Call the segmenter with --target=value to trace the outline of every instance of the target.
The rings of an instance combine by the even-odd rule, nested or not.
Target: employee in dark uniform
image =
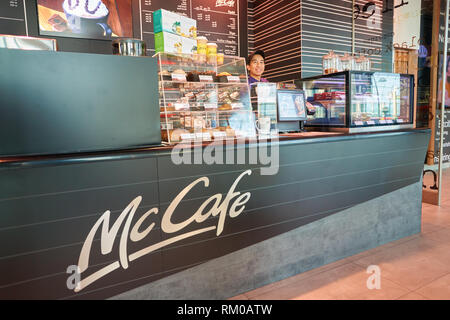
[[[248,79],[248,83],[250,84],[258,82],[268,82],[268,80],[264,78],[262,78],[262,74],[264,73],[265,69],[265,55],[263,51],[261,50],[256,50],[255,52],[248,56],[247,61]]]

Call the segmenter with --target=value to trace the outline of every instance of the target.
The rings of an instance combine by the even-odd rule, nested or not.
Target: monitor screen
[[[303,121],[307,120],[307,113],[305,101],[305,96],[303,90],[278,90],[277,93],[278,117],[278,121]]]
[[[133,37],[132,12],[132,8],[131,1],[82,0],[37,0],[37,6],[39,29],[39,35],[108,40],[119,37]]]

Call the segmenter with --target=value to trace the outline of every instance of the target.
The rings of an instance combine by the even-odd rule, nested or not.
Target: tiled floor
[[[338,299],[413,300],[441,299],[450,300],[450,169],[445,169],[443,180],[443,195],[440,207],[423,203],[422,220],[422,233],[398,240],[335,262],[294,276],[237,296],[230,299],[251,300],[277,300],[281,299],[308,300]],[[369,279],[373,274],[367,272],[367,268],[372,265],[379,266],[380,276],[380,288],[368,289],[368,282],[374,284]]]

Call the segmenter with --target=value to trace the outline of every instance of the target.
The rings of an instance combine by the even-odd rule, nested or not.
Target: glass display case
[[[156,54],[159,66],[159,95],[162,141],[170,144],[193,140],[207,141],[217,139],[230,139],[256,137],[255,115],[252,108],[246,70],[246,63],[244,58],[229,56],[214,61],[202,59],[201,55],[193,54],[177,54],[160,52]]]
[[[297,87],[305,91],[308,109],[316,112],[309,112],[305,127],[323,130],[355,132],[364,132],[403,129],[413,127],[414,90],[414,75],[377,72],[353,71],[345,71],[337,73],[302,79],[295,82]]]

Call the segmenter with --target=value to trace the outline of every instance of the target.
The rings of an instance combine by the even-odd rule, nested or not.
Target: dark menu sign
[[[24,6],[25,2],[24,0],[0,0],[0,26],[1,34],[22,35],[27,35],[25,15],[25,10]]]
[[[207,37],[208,41],[217,43],[218,47],[218,51],[228,55],[238,56],[240,54],[239,41],[239,0],[148,0],[140,0],[141,26],[141,38],[146,41],[148,50],[154,53],[153,12],[161,8],[187,16],[196,20],[197,22],[198,35]]]
[[[450,135],[450,108],[446,108],[444,116],[444,128],[443,151],[443,162],[450,162],[450,138],[449,133]],[[436,119],[436,123],[435,142],[434,162],[436,165],[439,161],[439,152],[440,130],[440,120],[439,122],[440,115],[440,111],[437,111],[438,115]]]

